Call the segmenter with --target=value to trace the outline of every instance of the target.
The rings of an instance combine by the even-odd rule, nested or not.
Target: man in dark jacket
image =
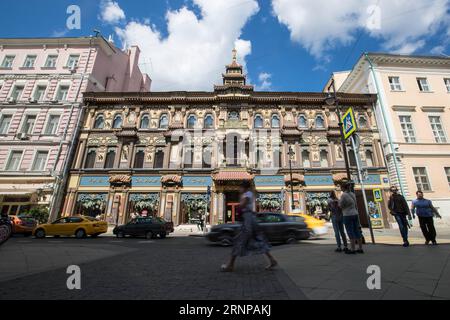
[[[408,231],[409,225],[407,220],[407,216],[411,221],[412,219],[411,213],[408,204],[406,200],[402,195],[398,193],[398,188],[394,186],[390,188],[391,194],[389,200],[388,205],[390,212],[395,218],[398,224],[401,235],[403,239],[403,247],[409,247],[408,235]]]

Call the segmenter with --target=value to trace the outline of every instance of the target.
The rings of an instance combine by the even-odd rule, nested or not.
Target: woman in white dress
[[[254,196],[252,191],[250,182],[245,181],[241,186],[241,196],[240,207],[242,222],[241,230],[235,238],[234,240],[231,258],[228,264],[222,265],[222,272],[233,272],[235,261],[238,256],[241,257],[259,254],[264,254],[269,258],[270,264],[265,268],[268,270],[272,269],[277,266],[277,262],[274,257],[270,253],[270,246],[261,232],[259,232],[258,224],[255,216],[253,212],[253,208]]]

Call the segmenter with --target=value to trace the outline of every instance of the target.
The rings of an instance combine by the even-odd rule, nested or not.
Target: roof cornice
[[[221,95],[213,92],[160,92],[138,93],[103,93],[84,93],[84,99],[85,103],[97,105],[114,104],[152,105],[153,104],[183,105],[204,104],[238,103],[255,104],[269,104],[292,105],[306,104],[313,105],[324,105],[324,101],[326,97],[326,93],[290,92],[253,92],[244,95],[238,94]],[[372,105],[376,100],[376,95],[356,94],[339,94],[338,97],[342,105]]]

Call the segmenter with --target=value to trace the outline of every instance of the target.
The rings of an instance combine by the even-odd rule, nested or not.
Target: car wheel
[[[218,238],[219,242],[222,246],[227,247],[231,246],[233,243],[233,239],[230,235],[226,234],[222,235]]]
[[[145,238],[149,240],[151,239],[155,239],[154,238],[153,232],[149,231],[147,233],[146,231]]]
[[[76,238],[81,239],[86,237],[86,233],[85,230],[81,229],[78,229],[75,233]]]
[[[161,239],[165,239],[166,237],[166,233],[161,233],[160,236]]]
[[[124,238],[125,236],[125,235],[122,231],[118,231],[116,235],[117,238]]]
[[[44,229],[38,229],[37,231],[36,229],[35,236],[36,238],[41,239],[45,238],[46,234]]]
[[[294,232],[290,232],[287,236],[286,241],[287,244],[292,244],[296,242],[297,242],[297,240],[296,236]]]

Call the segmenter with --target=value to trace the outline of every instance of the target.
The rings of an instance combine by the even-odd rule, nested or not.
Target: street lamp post
[[[325,102],[328,106],[335,106],[339,122],[338,124],[339,126],[341,139],[341,143],[343,151],[346,169],[347,177],[348,181],[352,180],[350,169],[349,160],[347,150],[346,140],[345,138],[341,113],[339,102],[336,91],[334,78],[332,78],[330,86],[328,88],[328,93]],[[329,93],[331,87],[333,90],[333,94]]]
[[[291,205],[292,213],[295,209],[294,198],[293,179],[292,164],[292,160],[295,155],[295,153],[291,146],[289,146],[289,153],[288,151],[289,159],[290,178],[291,188]]]

